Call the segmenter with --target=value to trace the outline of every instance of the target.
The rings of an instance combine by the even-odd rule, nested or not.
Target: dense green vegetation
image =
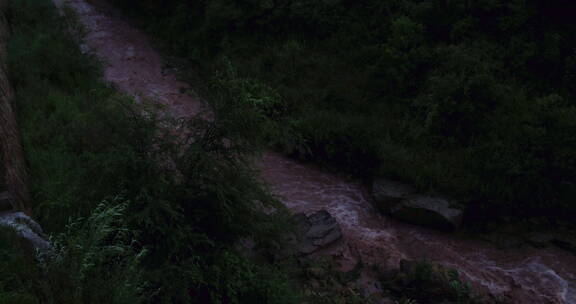
[[[401,263],[400,269],[389,273],[383,273],[381,276],[381,281],[393,298],[399,299],[400,303],[405,304],[447,303],[466,304],[471,304],[482,303],[479,297],[474,295],[469,284],[465,283],[460,280],[458,272],[452,269],[448,269],[437,264],[426,260],[408,262],[404,260]]]
[[[192,1],[124,0],[115,2],[157,38],[166,51],[186,60],[178,65],[192,67],[208,80],[207,91],[219,90],[216,110],[228,107],[251,114],[249,128],[239,128],[293,155],[338,166],[364,177],[389,176],[410,182],[425,190],[442,192],[506,215],[545,215],[549,217],[574,214],[576,207],[571,199],[576,193],[576,108],[574,102],[576,60],[573,17],[576,5],[566,0],[522,0],[446,1],[392,0],[388,1],[242,0]],[[221,114],[225,122],[243,124],[248,121],[234,121]]]
[[[122,96],[100,79],[99,64],[95,59],[81,53],[69,29],[80,31],[73,18],[60,18],[49,0],[10,1],[6,14],[11,27],[8,64],[16,94],[15,99],[30,175],[35,217],[53,238],[54,254],[34,264],[34,257],[9,233],[3,230],[0,239],[0,303],[295,303],[299,296],[286,274],[275,265],[268,263],[254,264],[232,249],[240,237],[253,237],[259,246],[274,246],[278,231],[288,229],[282,209],[257,181],[247,163],[251,149],[240,144],[224,146],[221,139],[231,137],[215,124],[198,119],[184,122],[161,121],[153,115],[153,105],[135,105],[130,98]],[[278,207],[277,215],[264,215],[256,203]],[[189,128],[190,134],[184,137],[171,136],[173,128]]]
[[[368,178],[392,176],[431,191],[440,191],[514,215],[537,213],[554,216],[576,210],[569,198],[575,193],[576,109],[573,105],[576,56],[570,17],[576,9],[562,1],[428,1],[406,0],[383,1],[241,0],[192,1],[124,0],[115,2],[153,34],[190,80],[206,79],[200,93],[212,104],[217,120],[174,121],[154,116],[159,107],[148,101],[138,104],[101,80],[100,62],[80,51],[77,41],[83,32],[72,16],[59,17],[49,0],[11,0],[6,14],[11,27],[8,63],[30,176],[35,216],[52,239],[54,250],[51,256],[36,256],[7,228],[0,229],[0,303],[302,303],[369,303],[365,297],[347,285],[357,279],[363,264],[348,273],[339,273],[333,264],[292,259],[281,264],[266,255],[281,245],[281,234],[292,227],[284,209],[257,179],[249,164],[259,149],[272,146],[301,159],[311,159]],[[458,279],[457,273],[419,262],[396,277],[381,278],[391,297],[403,303],[445,301],[476,303],[469,287]],[[243,238],[255,240],[262,261],[247,259],[234,247]],[[262,205],[276,207],[277,214],[264,215]],[[187,129],[186,136],[176,136],[176,129]]]

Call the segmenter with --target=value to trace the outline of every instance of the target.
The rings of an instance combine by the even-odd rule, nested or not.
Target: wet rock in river
[[[336,220],[331,214],[324,210],[322,210],[307,216],[303,216],[303,214],[296,214],[296,219],[300,234],[300,241],[298,247],[299,254],[309,254],[314,252],[321,248],[331,244],[338,240],[342,237],[340,226]]]
[[[414,196],[404,200],[392,208],[390,212],[391,215],[396,218],[411,223],[440,229],[449,230],[458,228],[462,224],[463,213],[462,211],[451,207],[451,204],[448,200],[438,197],[418,196]]]
[[[385,213],[390,213],[392,207],[396,206],[398,204],[403,200],[412,195],[416,194],[416,190],[408,186],[394,181],[383,179],[379,179],[374,182],[373,187],[373,195],[377,205],[376,207],[381,211]]]
[[[373,195],[376,202],[377,208],[393,217],[410,223],[439,229],[448,230],[456,229],[461,225],[463,217],[463,211],[454,207],[456,203],[441,197],[435,197],[416,194],[414,189],[408,186],[396,182],[385,180],[379,180],[374,183],[373,190]]]
[[[293,218],[296,225],[296,232],[288,234],[284,236],[284,245],[273,253],[275,259],[283,259],[293,255],[307,255],[315,252],[320,249],[332,244],[342,238],[342,232],[339,224],[331,214],[324,210],[321,210],[309,215],[302,213],[295,214]]]

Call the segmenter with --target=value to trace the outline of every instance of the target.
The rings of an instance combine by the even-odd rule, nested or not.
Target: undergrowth
[[[144,250],[137,251],[134,245],[133,233],[126,227],[123,219],[125,206],[116,198],[113,204],[102,204],[86,219],[79,218],[71,221],[66,227],[66,231],[51,239],[53,247],[50,252],[34,253],[27,242],[19,238],[13,228],[2,228],[0,235],[0,254],[2,258],[0,269],[2,276],[0,283],[0,303],[142,303],[146,295],[150,294],[150,290],[144,290],[146,284],[140,264],[140,258],[145,254]]]
[[[332,1],[263,1],[243,0],[194,1],[122,0],[114,3],[136,19],[155,37],[167,54],[182,57],[178,67],[196,70],[207,83],[221,103],[243,113],[226,122],[237,125],[237,133],[246,129],[247,137],[262,139],[292,155],[338,167],[368,179],[385,176],[412,183],[424,191],[445,193],[466,202],[479,202],[490,216],[544,216],[556,218],[575,213],[571,198],[576,191],[575,140],[574,74],[576,41],[570,35],[574,29],[569,17],[576,7],[560,1],[499,1],[461,2],[400,0],[357,2],[344,0]],[[236,81],[222,81],[222,76],[230,77],[230,69]]]
[[[391,275],[383,276],[381,280],[384,290],[400,303],[413,304],[442,303],[471,304],[484,303],[486,300],[475,294],[469,284],[461,280],[456,270],[447,268],[435,263],[423,260],[410,262],[405,260],[400,262],[400,268],[395,274]]]
[[[74,36],[82,33],[73,16],[60,17],[49,0],[10,1],[6,14],[12,31],[8,48],[10,77],[15,89],[15,103],[29,169],[34,215],[48,234],[53,235],[54,254],[39,265],[31,258],[25,262],[18,262],[27,255],[13,253],[1,261],[5,268],[0,270],[0,286],[5,286],[5,303],[296,303],[299,297],[283,270],[273,263],[256,264],[239,255],[233,248],[239,237],[253,237],[263,248],[276,243],[278,233],[288,229],[285,211],[258,181],[248,164],[254,151],[247,141],[228,141],[235,137],[217,123],[199,119],[176,121],[154,115],[158,110],[153,101],[135,102],[102,81],[102,67],[95,59],[80,50]],[[263,214],[262,206],[273,206],[278,212],[270,215]],[[258,100],[246,96],[246,101],[258,106]],[[174,135],[184,129],[189,131],[180,136]],[[6,242],[9,249],[14,242]],[[263,89],[254,87],[255,92]]]

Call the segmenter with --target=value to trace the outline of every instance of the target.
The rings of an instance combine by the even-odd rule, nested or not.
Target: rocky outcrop
[[[12,210],[12,198],[8,192],[0,192],[0,226],[4,226],[12,229],[23,239],[30,244],[33,249],[38,251],[41,253],[48,253],[51,249],[51,244],[48,242],[47,237],[38,223],[22,212],[16,212]]]
[[[463,212],[456,207],[456,203],[445,198],[417,194],[415,189],[403,184],[388,180],[380,179],[375,182],[373,186],[373,195],[376,203],[376,207],[383,212],[390,215],[395,218],[414,224],[445,230],[452,230],[457,228],[462,224]]]
[[[393,181],[382,179],[378,179],[373,184],[373,194],[374,198],[377,203],[377,207],[382,211],[386,213],[390,213],[391,208],[399,203],[403,200],[412,195],[416,194],[416,190],[406,185]]]
[[[332,244],[342,238],[342,232],[339,224],[331,214],[324,210],[321,210],[309,215],[302,213],[295,214],[293,218],[296,225],[295,231],[285,235],[283,245],[273,253],[274,258],[278,260],[284,259],[290,256],[297,256],[308,255],[317,251],[322,248]]]
[[[458,228],[462,224],[463,213],[461,210],[453,208],[451,202],[445,199],[437,197],[417,196],[409,197],[393,207],[390,214],[394,217],[411,223],[446,230],[450,230]]]
[[[39,224],[22,212],[2,212],[0,215],[0,225],[11,228],[22,238],[32,246],[32,248],[43,254],[48,254],[51,250],[51,245],[48,241]]]
[[[298,247],[298,252],[302,254],[309,254],[314,252],[321,248],[331,244],[338,240],[343,236],[339,225],[335,218],[331,214],[324,210],[321,210],[307,216],[301,213],[296,215],[295,216],[300,236],[300,241]]]

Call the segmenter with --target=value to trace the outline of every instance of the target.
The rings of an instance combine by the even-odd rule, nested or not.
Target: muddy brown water
[[[265,154],[257,165],[264,179],[287,207],[293,211],[309,213],[322,209],[329,211],[341,224],[344,235],[343,244],[330,253],[342,259],[345,269],[361,258],[365,264],[379,264],[388,267],[397,267],[401,259],[426,258],[457,269],[463,278],[479,290],[504,297],[507,303],[559,303],[576,304],[576,256],[556,248],[500,250],[483,241],[462,239],[452,235],[399,222],[379,214],[373,209],[368,189],[357,181],[326,172],[310,164],[303,164],[272,152]],[[66,1],[76,12],[88,32],[80,47],[85,51],[93,53],[105,63],[104,77],[121,91],[139,98],[143,97],[156,100],[165,105],[165,112],[175,117],[186,117],[198,114],[203,108],[202,102],[180,92],[189,85],[177,80],[175,75],[166,71],[161,58],[144,34],[102,5],[94,6],[95,1],[79,0],[52,0],[59,6]],[[367,290],[378,290],[369,276],[364,283]]]

